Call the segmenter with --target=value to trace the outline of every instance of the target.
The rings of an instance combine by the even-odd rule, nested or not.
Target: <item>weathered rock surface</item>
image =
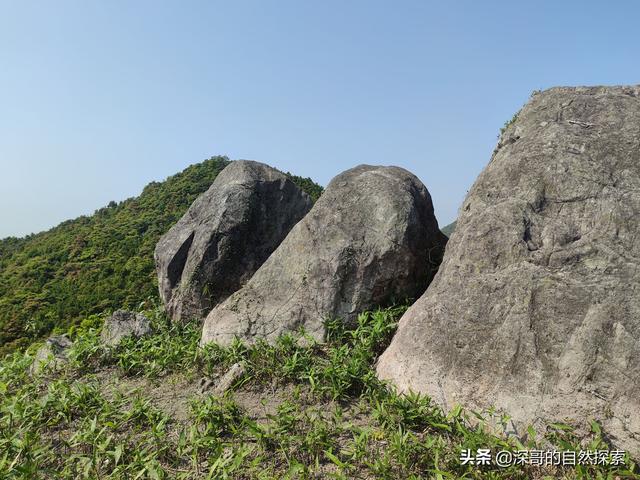
[[[211,311],[204,324],[202,343],[215,342],[227,345],[236,336],[249,342],[259,339],[273,340],[283,333],[296,331],[301,327],[315,339],[322,341],[324,337],[324,322],[329,317],[351,321],[362,311],[394,299],[416,298],[423,292],[438,266],[446,238],[439,230],[428,191],[414,175],[399,167],[379,167],[362,165],[345,172],[334,178],[308,215],[295,226],[287,237],[245,286]]]
[[[518,429],[525,425],[567,420],[581,423],[589,419],[599,420],[614,444],[640,455],[640,241],[640,87],[556,88],[534,95],[501,137],[493,157],[472,188],[462,206],[440,270],[427,292],[403,315],[396,336],[378,362],[378,375],[396,384],[402,391],[412,390],[427,393],[447,409],[458,403],[471,408],[499,407],[512,415]]]
[[[38,349],[35,355],[30,371],[32,374],[36,374],[42,371],[45,366],[53,370],[57,370],[68,361],[68,349],[72,346],[73,342],[65,335],[57,335],[48,338],[45,342],[45,344]]]
[[[252,161],[234,161],[221,172],[207,192],[201,195],[171,230],[160,239],[155,251],[155,258],[161,297],[168,313],[174,321],[184,321],[204,318],[210,309],[242,286],[262,264],[286,236],[292,227],[311,209],[312,200],[282,173],[264,164]]]
[[[112,314],[109,318],[105,320],[101,334],[101,339],[104,344],[110,346],[116,346],[125,338],[129,336],[140,337],[147,335],[151,333],[151,325],[149,319],[142,314],[123,310],[118,310]]]

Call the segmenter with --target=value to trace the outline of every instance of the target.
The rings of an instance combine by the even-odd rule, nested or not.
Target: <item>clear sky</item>
[[[58,1],[0,0],[0,237],[40,231],[69,218],[90,213],[109,202],[137,195],[148,182],[162,179],[212,155],[258,160],[326,184],[336,174],[359,163],[400,165],[415,173],[430,188],[440,225],[451,223],[469,187],[490,157],[499,129],[528,98],[532,90],[558,85],[640,84],[640,2],[538,1],[296,1],[140,1]]]

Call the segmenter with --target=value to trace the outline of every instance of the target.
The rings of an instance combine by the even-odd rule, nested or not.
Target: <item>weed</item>
[[[0,478],[131,479],[346,478],[418,479],[473,478],[503,479],[550,478],[639,478],[637,467],[627,455],[625,466],[585,466],[544,471],[525,466],[503,468],[462,465],[459,457],[464,449],[513,450],[553,445],[560,450],[609,449],[597,422],[588,439],[578,437],[571,425],[553,424],[543,433],[530,430],[526,444],[490,433],[482,416],[458,406],[446,413],[428,397],[414,393],[400,395],[376,379],[373,365],[392,337],[405,305],[361,314],[351,327],[337,320],[327,321],[327,342],[300,341],[300,335],[284,335],[273,344],[262,342],[249,346],[237,341],[226,347],[214,345],[198,348],[199,330],[197,325],[172,326],[159,311],[147,312],[153,323],[155,334],[141,339],[128,339],[115,349],[104,348],[99,341],[100,327],[96,318],[75,329],[69,365],[57,372],[31,376],[27,372],[34,356],[30,352],[13,354],[0,363]],[[239,361],[245,365],[245,372],[234,388],[267,389],[290,385],[292,393],[264,418],[254,418],[235,401],[232,392],[222,398],[207,395],[192,399],[188,421],[179,421],[161,410],[144,391],[109,392],[95,374],[108,367],[116,375],[151,378],[160,383],[168,373],[186,376],[219,375]]]

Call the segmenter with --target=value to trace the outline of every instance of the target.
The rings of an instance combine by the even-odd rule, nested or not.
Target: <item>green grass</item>
[[[99,341],[100,319],[95,316],[70,332],[76,340],[69,365],[57,373],[46,369],[32,379],[27,372],[33,348],[25,353],[15,353],[0,363],[0,478],[126,479],[145,478],[240,478],[373,478],[392,479],[417,478],[572,478],[640,478],[629,458],[626,468],[588,467],[542,471],[533,467],[485,468],[461,465],[459,459],[462,449],[488,448],[513,450],[538,446],[545,440],[563,449],[581,449],[580,440],[569,426],[555,425],[537,436],[531,435],[527,446],[492,434],[475,415],[460,408],[445,413],[427,397],[415,394],[401,396],[376,379],[373,365],[395,331],[397,320],[406,307],[395,307],[361,314],[356,325],[346,328],[339,322],[328,322],[328,341],[324,345],[283,335],[274,346],[262,342],[248,347],[238,342],[226,348],[213,345],[198,349],[199,327],[170,325],[158,310],[149,312],[156,333],[140,340],[129,339],[115,349],[102,348]],[[172,416],[159,407],[151,391],[115,392],[105,387],[104,373],[121,380],[160,384],[174,377],[193,379],[220,374],[239,361],[246,367],[234,390],[221,398],[209,395],[195,395],[189,403],[186,421]],[[260,415],[242,406],[238,393],[262,396],[267,403],[276,391],[283,398]],[[587,440],[592,449],[607,447],[596,424]]]

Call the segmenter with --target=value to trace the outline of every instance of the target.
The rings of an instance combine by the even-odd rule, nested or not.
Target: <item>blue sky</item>
[[[90,213],[109,202],[137,195],[148,182],[162,179],[214,154],[258,160],[326,184],[336,174],[360,163],[400,165],[415,173],[430,189],[441,226],[450,223],[471,184],[488,161],[501,125],[527,100],[532,90],[558,85],[640,84],[639,2],[537,1],[524,2],[338,1],[68,1],[44,2],[0,0],[0,237],[40,231],[69,218]]]

